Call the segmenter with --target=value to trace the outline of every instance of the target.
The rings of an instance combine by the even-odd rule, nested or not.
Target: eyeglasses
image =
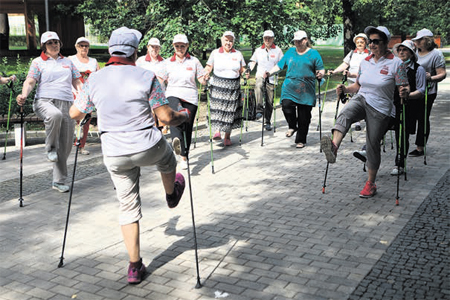
[[[49,45],[58,44],[59,46],[59,41],[57,40],[50,40],[48,41],[44,44]]]
[[[183,49],[186,48],[186,45],[174,45],[175,48],[179,48]]]
[[[408,50],[408,49],[404,47],[400,48],[400,46],[397,50],[397,52],[403,52],[403,51],[407,52]]]
[[[79,44],[77,45],[81,48],[88,48],[91,46],[84,44]]]
[[[368,42],[368,44],[374,43],[372,44],[377,45],[382,41],[384,40],[379,39],[369,39]]]

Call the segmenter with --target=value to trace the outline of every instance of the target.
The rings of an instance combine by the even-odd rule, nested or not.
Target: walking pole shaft
[[[23,189],[23,153],[24,139],[23,141],[24,135],[24,122],[23,117],[24,113],[23,110],[23,106],[20,107],[21,125],[21,129],[20,148],[20,179],[19,199],[19,206],[22,207],[23,207],[23,199],[22,195]]]
[[[13,89],[13,83],[11,82],[10,86],[9,84],[10,90],[10,96],[8,112],[7,123],[6,128],[5,143],[3,156],[2,160],[4,160],[6,159],[7,143],[8,138],[9,130],[10,114],[12,101]]]
[[[74,184],[76,171],[76,166],[79,148],[81,142],[80,141],[82,129],[83,127],[90,118],[90,114],[87,114],[83,120],[80,123],[77,134],[77,138],[75,156],[72,179],[70,190],[69,198],[68,207],[65,226],[61,255],[60,257],[60,261],[57,268],[61,268],[64,264],[63,259],[64,261],[64,254],[68,227],[70,212]]]

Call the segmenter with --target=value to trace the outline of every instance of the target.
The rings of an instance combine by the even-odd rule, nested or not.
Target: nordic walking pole
[[[246,116],[245,114],[246,122],[246,132],[248,132],[248,121],[249,117],[248,119],[249,111],[249,87],[247,87],[246,92]]]
[[[398,142],[397,159],[397,193],[395,197],[395,205],[398,206],[400,197],[399,198],[400,182],[400,161],[404,160],[403,159],[402,155],[403,157],[402,147],[404,147],[403,142],[402,144],[403,124],[403,109],[400,113],[400,118],[398,134],[398,139],[397,144]],[[400,99],[402,107],[402,108],[404,108],[403,99]]]
[[[403,153],[404,167],[405,181],[407,181],[407,162],[406,143],[406,118],[405,105],[405,101],[403,101],[402,110],[403,129]]]
[[[261,135],[261,146],[265,145],[264,144],[264,131],[265,115],[266,109],[267,91],[267,84],[269,80],[269,76],[264,79],[263,88],[263,113]]]
[[[336,109],[334,119],[334,125],[336,122],[339,109],[339,104],[342,100],[343,103],[347,102],[345,93],[341,93],[343,94],[340,94],[338,99],[337,100]],[[326,183],[329,166],[329,162],[327,160],[327,164],[326,168],[324,181],[322,189],[322,193],[324,194],[325,193]],[[345,83],[347,80],[347,75],[344,75],[343,77],[342,84],[346,84]],[[333,134],[331,138],[332,140],[333,136]]]
[[[246,101],[245,92],[244,90],[243,105],[242,116],[240,132],[239,144],[241,147],[242,143],[242,136],[244,120],[245,110],[245,106],[247,99]],[[247,80],[244,76],[244,82],[243,86],[245,91],[245,86],[247,86]],[[248,87],[247,88],[248,90]]]
[[[190,197],[191,211],[193,228],[194,242],[195,257],[196,263],[197,278],[197,282],[195,288],[198,289],[202,287],[202,285],[200,281],[199,269],[198,250],[197,241],[196,230],[194,214],[194,209],[192,192],[191,179],[190,171],[189,156],[189,151],[187,145],[186,132],[186,128],[187,124],[185,122],[183,125],[183,132],[185,151],[187,166],[188,177],[189,189]]]
[[[209,130],[209,134],[210,150],[211,162],[212,174],[214,174],[214,169],[213,152],[212,131],[211,124],[211,119],[210,100],[210,92],[208,88],[208,83],[206,83],[207,102],[208,114]]]
[[[200,102],[202,89],[202,85],[200,82],[200,93],[198,95],[198,107],[196,117],[196,125],[195,132],[194,145],[194,149],[196,146],[197,137],[198,125],[199,120],[200,106]]]
[[[22,195],[23,189],[23,153],[24,139],[23,141],[24,135],[24,117],[23,106],[20,107],[21,125],[21,129],[20,148],[20,172],[19,170],[20,178],[20,182],[19,197],[18,202],[19,200],[19,207],[23,207],[23,199]]]
[[[321,84],[320,79],[316,78],[318,82],[318,100],[319,118],[319,122],[318,126],[320,131],[319,132],[319,140],[323,139],[322,138],[322,129],[321,118],[322,114],[321,105],[321,100],[320,96],[321,92],[320,87]],[[322,147],[320,144],[319,150],[320,148],[320,153],[322,153]]]
[[[393,145],[393,141],[392,130],[390,130],[391,144],[391,150],[394,149]]]
[[[273,102],[273,106],[274,124],[273,129],[275,134],[276,130],[276,106],[275,102],[278,82],[278,75],[275,75],[274,78],[274,82],[275,88],[274,86]]]
[[[73,192],[73,188],[75,179],[76,166],[79,147],[80,146],[81,134],[83,127],[86,123],[91,117],[91,115],[90,114],[86,114],[84,118],[80,123],[77,134],[75,157],[73,169],[73,173],[70,191],[68,206],[67,215],[66,219],[64,235],[63,239],[62,250],[59,265],[58,263],[58,268],[60,268],[65,264],[63,263],[64,257],[64,252],[66,240],[68,226],[70,211],[71,204]]]
[[[7,141],[8,137],[9,130],[10,114],[12,101],[13,89],[13,82],[12,80],[8,86],[10,89],[10,98],[8,112],[7,123],[6,128],[5,143],[3,156],[2,160],[5,160],[6,158]]]
[[[328,89],[328,85],[330,77],[329,74],[327,77],[325,91],[324,95],[321,106],[320,104],[318,105],[322,107],[321,108],[321,113],[323,113],[324,109],[325,102],[327,94]],[[316,130],[317,131],[319,131],[319,123]]]
[[[426,87],[425,94],[425,106],[424,123],[424,158],[424,165],[427,165],[426,158],[426,144],[427,142],[426,133],[427,127],[426,129],[427,121],[427,107],[428,89],[428,82]]]

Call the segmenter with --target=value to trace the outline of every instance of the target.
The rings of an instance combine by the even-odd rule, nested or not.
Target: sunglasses
[[[368,44],[374,43],[372,44],[377,45],[382,41],[384,40],[380,39],[369,39],[368,42]]]
[[[57,40],[52,40],[48,41],[44,44],[49,45],[58,44],[59,46],[59,41]]]
[[[83,48],[89,48],[89,45],[82,44],[78,44],[78,47]]]

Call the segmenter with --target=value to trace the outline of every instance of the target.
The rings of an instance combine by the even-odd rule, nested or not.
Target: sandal
[[[293,129],[289,129],[286,133],[286,137],[291,137],[295,132],[295,130]]]
[[[301,143],[297,143],[296,148],[301,149],[305,147],[306,146],[306,142],[305,144]]]

